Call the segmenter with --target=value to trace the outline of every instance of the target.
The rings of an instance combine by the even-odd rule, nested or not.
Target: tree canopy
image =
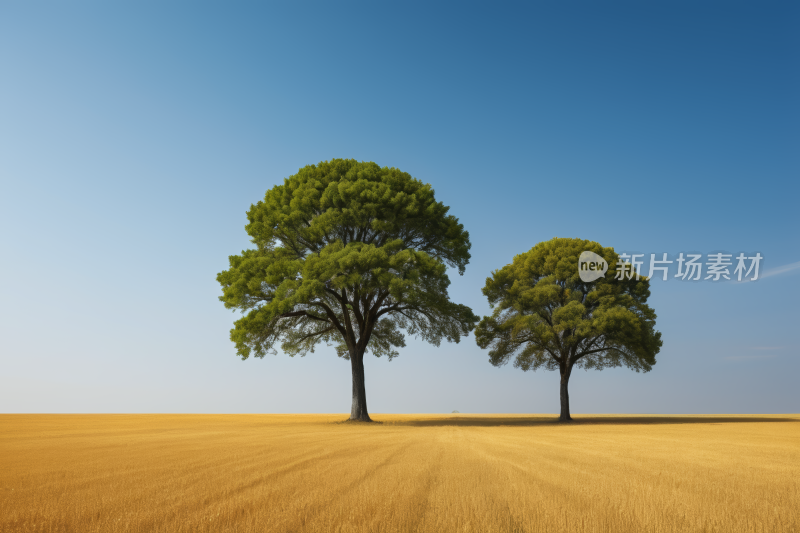
[[[650,294],[648,277],[616,279],[615,274],[619,257],[612,248],[605,248],[596,242],[578,239],[556,238],[536,245],[528,252],[515,256],[511,263],[496,271],[486,281],[483,291],[493,309],[492,315],[483,317],[476,329],[476,342],[482,348],[489,348],[490,362],[496,366],[504,365],[514,356],[514,366],[527,371],[541,368],[561,371],[561,420],[570,420],[567,384],[573,368],[600,369],[608,367],[626,366],[638,371],[648,372],[656,362],[655,357],[662,345],[661,333],[655,330],[656,313],[646,304]],[[593,252],[605,259],[609,266],[607,273],[595,281],[585,283],[579,275],[578,260],[583,251]]]
[[[447,267],[456,268],[462,275],[470,257],[469,235],[445,205],[435,200],[432,187],[397,169],[353,160],[336,159],[305,167],[265,193],[264,200],[250,207],[245,228],[256,248],[229,257],[230,268],[218,274],[226,307],[244,312],[230,333],[241,359],[275,352],[278,345],[287,355],[306,354],[321,342],[334,346],[339,356],[351,361],[353,377],[353,399],[350,419],[368,420],[362,358],[367,351],[392,359],[405,344],[403,330],[438,346],[442,339],[455,342],[469,333],[478,319],[468,307],[449,301]]]

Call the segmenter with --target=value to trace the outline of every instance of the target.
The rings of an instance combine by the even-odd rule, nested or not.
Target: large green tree
[[[216,276],[224,291],[220,299],[226,307],[244,312],[229,335],[242,359],[274,353],[277,344],[287,355],[304,355],[320,342],[334,346],[339,356],[350,361],[352,374],[351,420],[369,421],[364,380],[364,354],[370,351],[376,356],[396,357],[396,347],[405,347],[403,330],[438,346],[443,338],[456,343],[471,331],[478,319],[468,307],[449,301],[447,266],[463,271],[470,258],[469,235],[447,207],[435,200],[432,187],[397,169],[378,166],[370,162],[336,159],[305,167],[267,192],[264,199],[248,209],[246,230],[256,247],[229,258],[230,268]]]
[[[514,366],[526,371],[541,368],[560,371],[561,421],[571,420],[569,405],[568,382],[573,368],[600,369],[608,367],[627,366],[637,371],[649,371],[656,362],[655,357],[662,345],[661,333],[655,330],[656,313],[646,303],[650,295],[649,280],[641,275],[637,278],[626,267],[627,275],[617,276],[618,254],[611,248],[605,248],[595,242],[577,239],[556,238],[536,245],[528,252],[515,256],[512,263],[496,271],[487,279],[483,292],[494,310],[492,315],[483,318],[476,329],[476,341],[481,348],[489,348],[490,362],[497,367],[515,357]],[[608,262],[608,271],[596,281],[584,282],[579,275],[578,260],[583,251],[594,252]]]

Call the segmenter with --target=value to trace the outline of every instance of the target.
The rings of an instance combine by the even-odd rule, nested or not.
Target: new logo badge
[[[585,282],[592,282],[602,277],[608,271],[608,263],[600,256],[593,252],[585,251],[581,253],[578,261],[579,273],[581,280]]]

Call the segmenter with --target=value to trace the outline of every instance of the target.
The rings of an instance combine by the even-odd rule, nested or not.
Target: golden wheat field
[[[751,416],[577,416],[574,424],[560,425],[550,416],[461,415],[373,415],[378,424],[344,423],[345,415],[0,415],[0,529],[4,532],[461,532],[665,532],[680,531],[761,532],[800,531],[800,417],[793,415]]]

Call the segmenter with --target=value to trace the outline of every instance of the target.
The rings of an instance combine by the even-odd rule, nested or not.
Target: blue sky
[[[480,290],[490,272],[541,241],[557,236],[591,239],[621,251],[641,253],[760,253],[762,278],[755,283],[655,281],[651,300],[665,344],[650,374],[621,369],[574,373],[569,386],[573,413],[720,413],[799,412],[800,341],[796,337],[800,291],[799,187],[800,167],[800,7],[789,3],[687,2],[554,2],[533,4],[395,3],[4,3],[0,14],[0,412],[346,412],[350,404],[350,365],[324,346],[305,358],[237,359],[227,334],[236,316],[221,306],[215,274],[227,267],[227,257],[248,247],[245,211],[270,188],[305,165],[336,157],[355,158],[401,169],[430,184],[470,232],[473,258],[463,278],[453,271],[451,296],[483,316],[490,309]],[[558,374],[493,367],[472,338],[438,348],[412,340],[397,359],[365,361],[370,412],[558,412]]]

